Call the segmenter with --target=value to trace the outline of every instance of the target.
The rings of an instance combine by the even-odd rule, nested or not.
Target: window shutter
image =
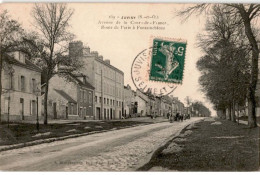
[[[37,83],[37,79],[35,79],[34,82],[33,88],[36,88],[32,90],[39,90],[40,90],[40,86],[39,85],[39,89],[37,89],[37,85],[38,87]]]
[[[25,89],[23,89],[25,93],[27,89],[26,85],[27,86],[26,80],[28,79],[24,76],[23,87]]]
[[[32,92],[33,94],[33,88],[32,83],[33,83],[32,79],[29,79],[29,92]]]
[[[18,76],[18,90],[21,90],[21,76]]]

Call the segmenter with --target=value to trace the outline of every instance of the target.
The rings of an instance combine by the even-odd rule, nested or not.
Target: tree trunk
[[[228,107],[228,120],[231,120],[231,103]]]
[[[236,122],[235,109],[235,102],[233,100],[232,107],[232,112],[231,117],[233,122]]]
[[[251,69],[251,73],[249,90],[248,109],[248,124],[250,128],[252,128],[257,127],[256,120],[256,101],[255,94],[258,77],[258,64],[259,50],[256,39],[252,31],[251,24],[249,17],[250,14],[245,11],[241,11],[241,16],[243,20],[245,28],[245,32],[248,39],[252,47]]]
[[[48,92],[49,84],[49,80],[47,80],[46,83],[45,91],[44,98],[44,124],[47,125],[48,123],[48,119],[47,121],[48,117],[48,108],[47,110],[48,106]]]
[[[0,52],[0,123],[2,118],[1,114],[2,116],[2,111],[1,106],[2,102],[1,98],[2,100],[2,74],[3,66],[2,55]]]
[[[223,119],[226,119],[226,109],[223,109]]]

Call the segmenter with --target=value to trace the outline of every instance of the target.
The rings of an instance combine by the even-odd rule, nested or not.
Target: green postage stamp
[[[183,79],[183,77],[185,58],[186,48],[187,42],[182,40],[172,40],[174,41],[155,38],[154,38],[152,42],[153,42],[151,57],[150,70],[149,79],[153,81],[157,81],[173,83],[181,84]]]

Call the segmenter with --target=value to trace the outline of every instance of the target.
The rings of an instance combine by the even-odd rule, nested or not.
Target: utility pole
[[[37,97],[37,101],[36,99],[37,103],[36,101],[37,105],[37,109],[36,107],[37,113],[36,116],[37,114],[37,118],[36,127],[38,132],[39,130],[39,122],[38,109],[38,94]]]
[[[39,130],[39,121],[38,106],[39,106],[38,101],[39,101],[38,98],[41,94],[40,95],[41,91],[37,85],[37,89],[34,91],[36,96],[36,128],[38,132]]]
[[[8,99],[8,129],[9,127],[9,121],[10,107],[10,91],[7,93],[9,94]]]

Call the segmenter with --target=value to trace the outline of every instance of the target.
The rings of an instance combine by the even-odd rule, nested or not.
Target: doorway
[[[100,108],[98,106],[96,109],[96,116],[100,121],[101,119],[100,112]]]
[[[57,105],[55,101],[53,104],[53,111],[54,119],[57,119]]]
[[[24,99],[22,98],[20,98],[20,115],[22,118],[23,121],[24,119]]]

